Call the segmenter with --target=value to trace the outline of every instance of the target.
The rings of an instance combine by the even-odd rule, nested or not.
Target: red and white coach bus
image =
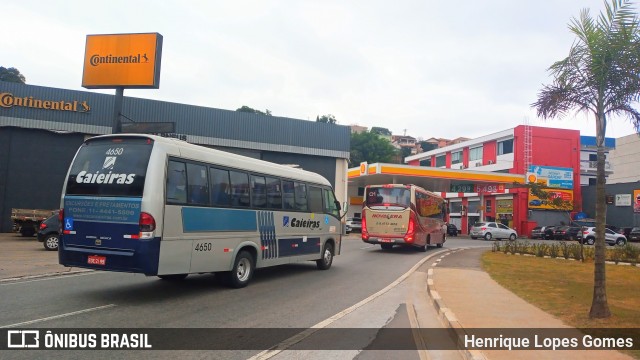
[[[429,246],[442,247],[446,239],[446,225],[445,221],[446,209],[445,200],[440,196],[415,185],[391,184],[383,185],[370,185],[365,188],[362,215],[362,240],[368,243],[381,245],[382,249],[388,250],[397,245],[416,247],[421,251],[426,251]]]

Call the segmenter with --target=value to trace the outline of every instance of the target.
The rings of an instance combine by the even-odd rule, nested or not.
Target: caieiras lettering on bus
[[[135,179],[136,174],[124,174],[114,173],[110,172],[106,174],[97,172],[94,174],[89,173],[86,171],[80,171],[76,177],[76,183],[109,184],[114,184],[114,180],[116,184],[132,184]]]

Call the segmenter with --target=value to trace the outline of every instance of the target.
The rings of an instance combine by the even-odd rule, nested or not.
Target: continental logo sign
[[[88,35],[86,41],[82,86],[86,88],[115,88],[119,87],[132,88],[159,88],[159,80],[162,44],[162,35],[155,33],[137,34]]]
[[[72,101],[58,100],[48,100],[38,99],[31,96],[25,97],[17,97],[10,93],[0,93],[0,108],[22,107],[40,109],[86,113],[90,112],[91,108],[85,100],[81,102],[76,100]]]

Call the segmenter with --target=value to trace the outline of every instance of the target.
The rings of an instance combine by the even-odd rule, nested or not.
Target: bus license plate
[[[392,241],[394,240],[385,238],[381,238],[380,237],[379,242],[385,243],[389,243],[394,242]]]
[[[91,255],[92,256],[88,256],[88,258],[87,263],[93,265],[106,265],[106,258],[105,256],[101,256]]]

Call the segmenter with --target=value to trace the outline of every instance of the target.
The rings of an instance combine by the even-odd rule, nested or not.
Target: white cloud
[[[500,0],[447,2],[437,1],[301,1],[114,1],[104,2],[11,0],[3,5],[3,29],[12,29],[0,38],[1,66],[17,67],[31,84],[80,90],[85,39],[87,34],[142,32],[160,32],[164,39],[160,90],[126,90],[124,95],[234,110],[243,104],[261,110],[270,109],[274,115],[313,120],[317,115],[334,114],[340,123],[387,127],[397,134],[405,131],[415,137],[475,137],[517,126],[527,118],[535,125],[579,129],[586,135],[596,134],[593,120],[572,116],[560,121],[540,121],[530,107],[542,85],[550,81],[546,70],[553,62],[565,57],[574,38],[566,26],[586,6],[595,16],[603,7],[602,0],[521,0]],[[609,124],[607,136],[618,137],[632,133],[633,129],[626,120],[614,119]]]

